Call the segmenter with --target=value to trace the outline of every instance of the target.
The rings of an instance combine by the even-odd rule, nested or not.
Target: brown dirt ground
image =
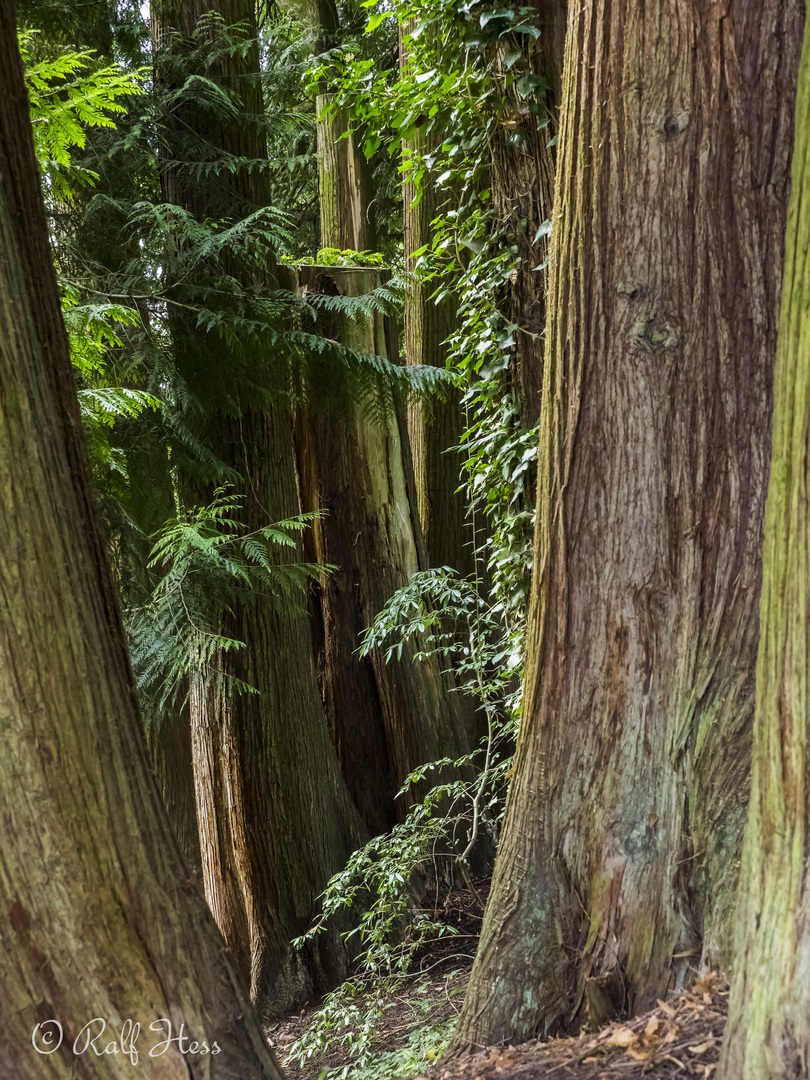
[[[692,1078],[708,1080],[716,1069],[727,1012],[728,987],[720,977],[712,973],[700,976],[690,989],[635,1019],[616,1021],[596,1032],[542,1042],[534,1041],[514,1047],[493,1047],[481,1053],[440,1061],[417,1080],[543,1080],[548,1076],[560,1080],[670,1080]],[[470,973],[489,882],[477,880],[475,894],[469,890],[452,891],[435,900],[430,909],[458,932],[430,942],[415,956],[410,977],[413,981],[394,999],[379,1022],[374,1046],[380,1053],[400,1048],[419,1028],[436,1025],[458,1013]],[[268,1029],[268,1040],[284,1066],[288,1080],[317,1080],[325,1068],[340,1067],[347,1062],[339,1049],[301,1066],[286,1059],[289,1047],[307,1029],[320,1003],[314,1002]]]

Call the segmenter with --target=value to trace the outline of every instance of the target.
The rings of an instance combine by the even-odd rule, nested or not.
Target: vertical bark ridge
[[[736,918],[735,958],[729,1012],[718,1075],[729,1080],[764,1080],[807,1075],[810,1050],[808,1019],[808,973],[810,969],[810,944],[803,914],[808,904],[807,870],[808,676],[810,645],[808,630],[810,503],[808,499],[808,447],[810,440],[808,301],[810,294],[810,261],[808,257],[808,183],[810,179],[810,34],[805,32],[796,115],[796,142],[787,233],[784,287],[775,380],[773,451],[765,525],[751,800],[746,828]]]
[[[464,576],[475,571],[475,540],[463,493],[458,490],[461,484],[461,462],[458,450],[464,425],[460,394],[451,391],[445,401],[415,402],[408,407],[408,430],[414,468],[417,507],[429,567],[450,566]],[[404,348],[406,364],[426,364],[441,368],[447,367],[446,341],[457,325],[457,306],[452,291],[437,305],[431,297],[440,285],[435,281],[427,286],[411,279],[405,301],[404,324]],[[420,200],[414,203],[418,191],[406,178],[402,186],[405,266],[413,274],[415,262],[413,254],[431,242],[431,223],[439,212],[444,201],[427,174],[423,178]],[[441,133],[429,135],[417,127],[413,139],[406,146],[419,156],[441,144]],[[408,63],[403,37],[415,28],[416,20],[410,20],[400,27],[400,65],[404,71]]]
[[[185,706],[163,720],[159,727],[153,723],[146,728],[147,742],[155,776],[181,849],[196,876],[201,876],[201,854],[197,824],[189,707]]]
[[[362,634],[393,594],[426,565],[415,502],[409,445],[401,408],[397,407],[386,423],[376,423],[357,412],[346,418],[299,414],[296,431],[302,499],[306,508],[326,510],[326,516],[314,526],[313,559],[340,568],[323,582],[318,601],[322,629],[321,684],[338,752],[349,787],[366,809],[367,820],[388,829],[424,791],[421,786],[394,803],[393,798],[413,768],[439,758],[458,756],[470,750],[469,712],[435,658],[416,663],[413,658],[423,643],[413,641],[404,648],[402,658],[387,665],[379,652],[360,662],[355,655]],[[334,295],[359,296],[380,282],[380,271],[352,268],[301,267],[300,283],[310,291],[326,291]],[[367,324],[330,326],[327,332],[357,350],[397,360],[397,335],[387,320],[377,315]],[[370,792],[366,765],[370,757],[385,771],[376,773],[375,790]]]
[[[727,930],[746,793],[760,572],[759,552],[770,441],[771,364],[775,349],[796,66],[802,12],[798,3],[694,5],[607,1],[571,8],[566,50],[540,433],[538,503],[524,717],[504,834],[479,952],[455,1044],[523,1038],[625,1008],[642,1009],[678,980],[677,952],[722,965],[729,957]]]
[[[333,109],[329,119],[322,118],[322,114],[333,98],[328,94],[319,94],[316,101],[317,116],[318,182],[320,206],[321,246],[340,250],[367,251],[376,249],[376,230],[371,212],[372,186],[371,170],[347,117],[341,109]]]

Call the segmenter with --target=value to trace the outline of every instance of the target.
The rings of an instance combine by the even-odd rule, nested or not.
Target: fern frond
[[[217,679],[228,693],[256,692],[254,688],[223,670],[220,660],[224,654],[244,649],[245,643],[222,632],[222,617],[240,606],[284,600],[305,594],[309,585],[330,568],[307,563],[273,559],[283,550],[296,545],[293,536],[320,515],[311,512],[246,533],[237,516],[244,498],[226,485],[216,489],[207,505],[195,507],[166,522],[155,536],[148,565],[161,573],[146,604],[130,613],[129,621],[133,666],[143,692],[157,714],[177,701],[183,685],[209,685]]]

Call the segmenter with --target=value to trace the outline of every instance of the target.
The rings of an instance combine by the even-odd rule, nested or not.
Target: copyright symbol
[[[63,1030],[60,1022],[54,1019],[45,1021],[37,1025],[33,1031],[31,1039],[34,1049],[40,1054],[46,1055],[55,1052],[61,1046],[63,1038]]]

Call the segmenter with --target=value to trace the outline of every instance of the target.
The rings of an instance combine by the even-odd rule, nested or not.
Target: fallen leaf
[[[716,972],[712,971],[703,974],[696,980],[692,988],[693,992],[705,996],[710,995],[712,991],[722,979]]]
[[[607,1041],[608,1045],[613,1045],[621,1047],[626,1047],[636,1039],[636,1033],[629,1028],[623,1027],[614,1032]]]
[[[662,1012],[663,1011],[665,1015],[671,1018],[676,1015],[676,1010],[671,1006],[658,998],[657,1003]]]
[[[697,1055],[704,1053],[715,1045],[715,1041],[713,1036],[710,1036],[708,1040],[697,1045],[689,1047],[689,1052]]]
[[[626,1055],[633,1060],[640,1061],[648,1060],[651,1056],[651,1051],[631,1046],[626,1049]]]
[[[648,1021],[644,1031],[644,1036],[650,1036],[656,1033],[660,1024],[660,1019],[658,1016],[652,1015]]]

